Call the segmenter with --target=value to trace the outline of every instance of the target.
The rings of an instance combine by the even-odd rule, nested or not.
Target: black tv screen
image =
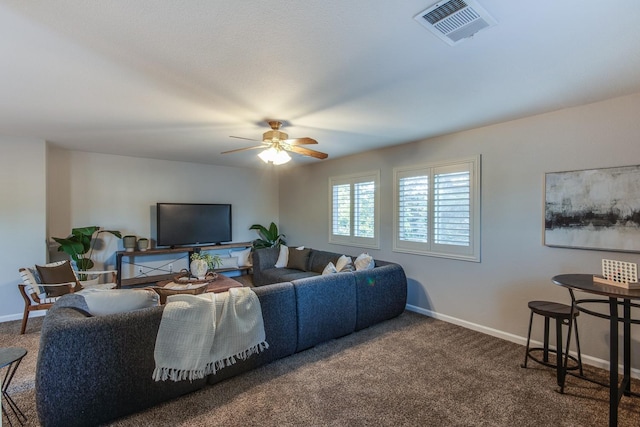
[[[215,244],[232,241],[231,204],[166,203],[157,203],[157,246],[195,245],[204,244]]]

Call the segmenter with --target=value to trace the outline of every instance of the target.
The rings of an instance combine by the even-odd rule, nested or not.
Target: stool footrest
[[[535,347],[530,349],[527,353],[527,357],[532,360],[542,365],[556,369],[557,367],[556,363],[546,362],[531,353],[535,351],[540,351],[544,352],[545,349],[541,347]],[[572,355],[568,355],[569,360],[573,361],[576,364],[574,365],[567,366],[566,370],[579,370],[580,366],[578,359]],[[552,349],[547,350],[550,353],[557,354],[556,350]]]

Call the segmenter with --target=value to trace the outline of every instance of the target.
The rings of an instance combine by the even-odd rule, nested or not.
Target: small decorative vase
[[[136,246],[136,236],[130,235],[128,235],[123,237],[123,245],[125,249],[126,252],[132,252],[135,250]]]
[[[148,243],[149,243],[147,238],[140,238],[137,243],[138,250],[141,251],[146,251],[148,247]]]
[[[190,270],[192,275],[196,277],[200,280],[202,280],[205,278],[208,268],[207,262],[203,260],[197,259],[199,260],[195,260],[191,261],[190,266]]]

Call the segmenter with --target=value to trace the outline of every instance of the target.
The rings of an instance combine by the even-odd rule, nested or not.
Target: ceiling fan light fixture
[[[275,165],[279,165],[284,164],[290,161],[291,159],[287,152],[283,150],[279,150],[276,155],[273,161],[274,166]]]
[[[275,165],[279,165],[284,164],[290,161],[291,157],[284,150],[280,150],[273,147],[271,147],[258,154],[258,156],[263,162],[268,163],[272,163]]]
[[[277,153],[275,149],[276,148],[271,147],[259,153],[258,156],[263,162],[267,163],[272,162],[275,157]]]
[[[304,147],[304,145],[317,144],[316,140],[309,137],[290,139],[287,133],[280,131],[281,122],[273,120],[268,122],[272,130],[263,133],[262,144],[255,146],[236,149],[222,152],[224,154],[257,149],[262,149],[258,156],[263,162],[278,165],[284,164],[292,160],[288,152],[292,152],[304,156],[312,157],[318,159],[325,159],[329,156],[327,154]],[[231,136],[234,138],[254,140],[249,138]]]

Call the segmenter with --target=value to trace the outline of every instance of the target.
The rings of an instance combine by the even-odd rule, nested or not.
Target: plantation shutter
[[[428,217],[429,211],[428,207],[429,203],[429,176],[425,174],[420,175],[400,177],[398,184],[398,237],[400,241],[415,242],[421,242],[425,243],[429,241],[428,237],[429,233],[428,227],[429,221]]]
[[[379,248],[379,191],[380,171],[372,171],[357,174],[335,177],[330,177],[329,182],[330,193],[329,222],[330,231],[329,238],[329,243],[371,248]]]
[[[351,229],[351,191],[350,184],[340,184],[338,185],[333,185],[332,222],[332,235],[349,236]]]
[[[480,262],[480,183],[479,179],[480,163],[480,156],[463,159],[434,164],[418,165],[394,169],[394,234],[393,247],[394,251]]]
[[[374,236],[375,216],[375,182],[373,181],[366,182],[354,183],[354,236],[358,237],[373,238]]]
[[[470,221],[471,217],[470,206],[470,172],[465,164],[434,169],[434,176],[434,243],[461,246],[470,246]]]

